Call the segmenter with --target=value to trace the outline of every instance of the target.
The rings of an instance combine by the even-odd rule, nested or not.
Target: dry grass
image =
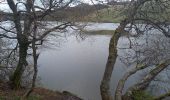
[[[77,97],[73,94],[69,92],[63,92],[63,93],[56,91],[54,91],[47,89],[39,87],[40,88],[35,88],[33,92],[31,94],[27,99],[28,100],[83,100]],[[14,90],[10,89],[10,86],[9,88],[8,83],[4,83],[0,82],[0,100],[23,100],[21,99],[24,94],[25,92],[26,94],[26,89]]]

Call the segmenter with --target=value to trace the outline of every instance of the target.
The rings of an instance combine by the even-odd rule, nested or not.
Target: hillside
[[[53,13],[49,15],[44,17],[43,20],[54,21],[70,21],[87,22],[120,22],[120,21],[123,17],[121,15],[120,7],[115,7],[117,8],[110,7],[106,5],[99,4],[94,6],[95,5],[81,4],[74,7],[69,7],[62,10],[54,10],[50,12],[54,12]],[[11,13],[8,13],[0,12],[0,16],[1,20],[7,20],[12,19],[12,17]],[[41,11],[37,11],[37,15],[41,15],[42,13]],[[23,13],[21,16],[21,17],[23,20],[25,15]],[[42,20],[41,18],[40,20]]]
[[[84,21],[95,22],[112,22],[117,23],[121,21],[124,17],[123,16],[125,15],[123,15],[121,10],[118,8],[108,7],[110,8],[100,9],[102,10],[97,10],[92,13],[91,13],[84,18]]]
[[[74,21],[84,21],[85,16],[89,16],[87,15],[94,13],[98,10],[100,10],[108,8],[108,6],[100,4],[93,6],[94,5],[90,5],[83,3],[84,4],[80,4],[74,7],[69,7],[65,9],[58,11],[54,11],[54,13],[49,16],[47,16],[46,15],[45,20],[59,20]]]

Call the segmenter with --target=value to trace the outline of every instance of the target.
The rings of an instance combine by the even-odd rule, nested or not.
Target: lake
[[[77,40],[77,38],[73,35],[71,35],[67,37],[61,45],[53,48],[44,48],[41,52],[38,62],[39,68],[39,75],[41,78],[41,82],[43,86],[43,87],[48,88],[54,90],[64,91],[65,90],[77,95],[85,100],[101,100],[100,91],[100,83],[102,79],[104,73],[106,61],[107,61],[109,43],[111,36],[112,35],[87,35],[85,39],[83,40]],[[127,70],[128,68],[122,63],[121,62],[118,56],[115,66],[112,77],[111,85],[111,90],[113,95],[116,88],[117,84],[118,81]],[[96,29],[100,30],[100,26],[102,26],[102,29],[108,30],[113,29],[115,29],[118,24],[114,24],[108,23],[109,24],[103,23],[101,24],[95,24],[88,28],[87,26],[87,29],[91,30],[93,29],[98,30]],[[137,74],[132,77],[131,76],[127,82],[126,81],[125,89],[130,86],[134,84],[139,78],[139,74]],[[127,47],[128,43],[128,42],[127,38],[121,37],[118,44],[119,47],[124,46],[122,47]],[[122,54],[121,50],[117,53]],[[103,27],[106,25],[108,27]]]
[[[102,79],[104,73],[108,55],[109,42],[111,37],[111,34],[104,35],[100,34],[86,34],[82,34],[79,37],[79,32],[69,29],[68,28],[68,32],[63,32],[62,34],[58,32],[52,32],[53,36],[49,36],[42,46],[39,48],[40,54],[38,61],[38,66],[39,70],[38,75],[40,78],[40,82],[43,87],[54,90],[59,91],[69,91],[74,94],[86,100],[101,100],[100,91],[100,83]],[[158,30],[153,30],[136,38],[130,37],[131,41],[135,44],[140,46],[144,44],[147,45],[151,43],[151,45],[149,46],[149,50],[152,49],[150,57],[158,58],[162,60],[170,57],[169,46],[170,48],[170,39],[165,37],[164,35],[160,34]],[[135,54],[134,53],[124,48],[129,48],[129,41],[126,36],[122,36],[118,42],[118,55],[116,63],[113,71],[111,83],[110,85],[112,94],[113,96],[117,85],[117,84],[120,79],[129,68],[121,62],[120,58],[124,56],[126,52],[130,52],[130,56]],[[156,79],[161,80],[167,84],[159,84],[161,90],[158,89],[158,85],[159,81],[155,84],[156,81],[150,83],[155,86],[154,88],[151,86],[152,89],[154,89],[154,94],[159,95],[160,93],[164,93],[170,89],[169,85],[170,81],[170,75],[166,74],[170,72],[170,70],[166,70],[160,74]],[[109,23],[88,23],[88,26],[85,27],[85,30],[89,31],[108,30],[115,30],[119,24]],[[126,82],[124,90],[125,90],[136,82],[140,79],[142,75],[149,71],[146,68],[144,71],[140,71],[136,74],[130,77]],[[16,41],[11,40],[9,41],[5,39],[3,40],[11,45],[8,46],[12,47],[15,46]],[[4,22],[3,26],[10,27],[11,22]],[[57,22],[49,22],[50,24],[55,26]],[[135,49],[138,50],[144,47],[139,47]],[[57,37],[53,35],[58,33]],[[152,44],[152,42],[155,42],[156,44]],[[155,91],[159,91],[156,94]],[[157,42],[154,41],[152,40],[157,40]],[[163,88],[166,90],[164,92]],[[58,37],[60,35],[62,37]]]

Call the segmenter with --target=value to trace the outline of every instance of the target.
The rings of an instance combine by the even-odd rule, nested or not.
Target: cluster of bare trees
[[[123,9],[125,17],[120,23],[118,27],[115,31],[110,41],[109,48],[109,53],[105,71],[101,83],[100,88],[101,92],[102,100],[134,100],[133,94],[140,91],[145,91],[146,89],[159,73],[160,73],[169,66],[170,62],[169,53],[169,47],[170,27],[169,25],[170,21],[170,0],[132,0],[127,3]],[[0,55],[5,52],[7,56],[4,56],[2,60],[0,57],[0,72],[4,68],[11,68],[14,70],[9,72],[13,74],[11,74],[9,79],[11,88],[16,89],[21,88],[21,84],[22,76],[25,70],[28,65],[27,58],[28,54],[28,50],[30,48],[33,59],[34,64],[33,65],[34,71],[33,80],[31,88],[27,93],[26,96],[28,96],[34,88],[37,74],[37,61],[39,54],[37,51],[38,47],[42,44],[45,38],[52,32],[57,31],[61,31],[72,25],[72,23],[61,20],[58,23],[51,27],[49,27],[49,23],[43,20],[46,16],[50,16],[55,19],[52,13],[62,10],[68,7],[75,0],[24,0],[26,1],[18,0],[19,1],[11,0],[7,0],[6,2],[9,6],[11,10],[12,16],[7,23],[10,23],[5,26],[1,25],[0,27],[1,31],[0,36],[0,41],[7,40],[14,42],[10,49],[8,47],[8,52],[1,50],[2,48],[3,42],[1,42],[0,47]],[[133,50],[135,52],[135,56],[130,56],[133,60],[128,62],[130,66],[134,66],[133,68],[127,71],[118,83],[117,88],[115,92],[115,96],[113,97],[110,91],[110,83],[112,74],[116,60],[118,56],[118,50],[117,46],[119,39],[126,32],[128,32],[129,46],[127,49]],[[153,68],[142,78],[143,79],[125,91],[125,94],[123,94],[124,85],[128,78],[134,74],[138,71],[149,67]],[[166,38],[168,40],[163,39],[159,41],[146,41],[144,44],[145,46],[140,45],[136,45],[132,38],[138,39],[142,35],[149,34],[151,30],[156,30],[163,35],[158,34],[158,36]],[[155,98],[153,99],[158,100],[170,95],[169,91],[168,93]],[[3,24],[5,22],[2,20]],[[156,34],[151,34],[156,36]]]
[[[52,26],[53,25],[48,24],[48,22],[42,20],[48,15],[49,16],[56,11],[59,11],[64,9],[68,7],[73,1],[73,0],[21,0],[17,0],[19,1],[11,0],[6,0],[6,5],[8,5],[10,9],[11,16],[10,19],[6,22],[2,20],[1,22],[6,24],[5,26],[1,25],[0,28],[1,28],[0,39],[4,40],[5,41],[11,41],[13,42],[11,46],[10,47],[9,52],[6,57],[1,60],[1,68],[11,67],[13,69],[12,74],[11,74],[9,79],[11,88],[16,89],[17,89],[21,88],[21,84],[22,76],[25,70],[28,66],[27,58],[28,56],[28,50],[32,50],[29,52],[31,52],[33,59],[34,64],[33,62],[34,71],[32,87],[36,86],[35,85],[36,78],[37,74],[37,60],[39,55],[37,52],[38,47],[42,44],[44,40],[51,32],[64,30],[65,29],[69,26],[71,26],[71,22],[60,21],[60,22]],[[15,63],[16,65],[9,63],[5,64],[3,63],[4,59],[9,59],[16,57],[15,58]],[[27,93],[28,96],[32,89]],[[55,16],[50,16],[54,17],[55,20]]]
[[[154,35],[158,35],[157,33],[157,32],[163,34],[158,36],[161,36],[156,38],[164,37],[164,39],[169,37],[170,34],[169,29],[170,2],[167,0],[132,0],[126,5],[125,6],[125,19],[121,22],[119,26],[115,31],[110,41],[109,48],[109,54],[103,79],[101,83],[100,89],[101,91],[102,100],[132,100],[136,99],[134,97],[135,93],[142,91],[145,91],[150,84],[155,78],[156,76],[169,66],[170,62],[169,56],[166,56],[170,53],[164,51],[168,51],[168,48],[169,42],[167,41],[163,43],[160,41],[155,41],[151,43],[147,43],[149,42],[147,40],[144,44],[147,46],[139,45],[135,45],[132,40],[129,36],[133,36],[132,35],[139,39],[140,35],[145,34],[145,35],[150,33],[149,31],[153,30],[152,31],[156,30],[153,35],[152,38],[154,38]],[[124,75],[119,81],[115,92],[115,96],[113,97],[109,89],[110,89],[110,82],[115,63],[118,55],[117,51],[118,49],[117,47],[118,41],[122,34],[126,32],[128,32],[129,35],[128,38],[130,42],[129,45],[129,48],[126,49],[133,49],[135,53],[135,55],[132,60],[131,58],[131,63],[129,61],[129,65],[134,66],[131,70],[127,71]],[[140,81],[128,89],[126,91],[124,95],[123,93],[124,85],[128,78],[140,70],[145,69],[152,66],[153,67],[154,65],[154,68],[147,73]],[[156,100],[162,99],[169,95],[169,91],[167,94],[154,98]],[[140,48],[146,48],[142,50]],[[161,45],[157,43],[162,43]]]

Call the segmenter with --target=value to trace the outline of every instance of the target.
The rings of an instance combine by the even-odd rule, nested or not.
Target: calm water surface
[[[87,37],[86,38],[86,39],[82,41],[77,41],[77,38],[74,36],[69,36],[66,40],[62,45],[62,46],[57,49],[46,49],[41,52],[38,63],[40,67],[39,68],[39,75],[41,78],[41,82],[43,86],[50,89],[62,91],[66,90],[71,92],[86,100],[101,100],[100,91],[100,83],[104,73],[106,61],[107,61],[109,43],[111,36],[109,35],[91,35]],[[111,85],[111,90],[114,94],[118,80],[120,79],[127,69],[120,61],[118,57],[113,73]],[[127,81],[127,85],[125,86],[125,90],[126,88],[134,83],[137,76],[134,76]],[[119,46],[127,46],[127,39],[121,38],[119,41]],[[109,23],[110,27],[114,27],[117,25],[110,25]],[[96,27],[100,27],[95,25],[94,25]],[[90,29],[92,29],[91,26]]]

